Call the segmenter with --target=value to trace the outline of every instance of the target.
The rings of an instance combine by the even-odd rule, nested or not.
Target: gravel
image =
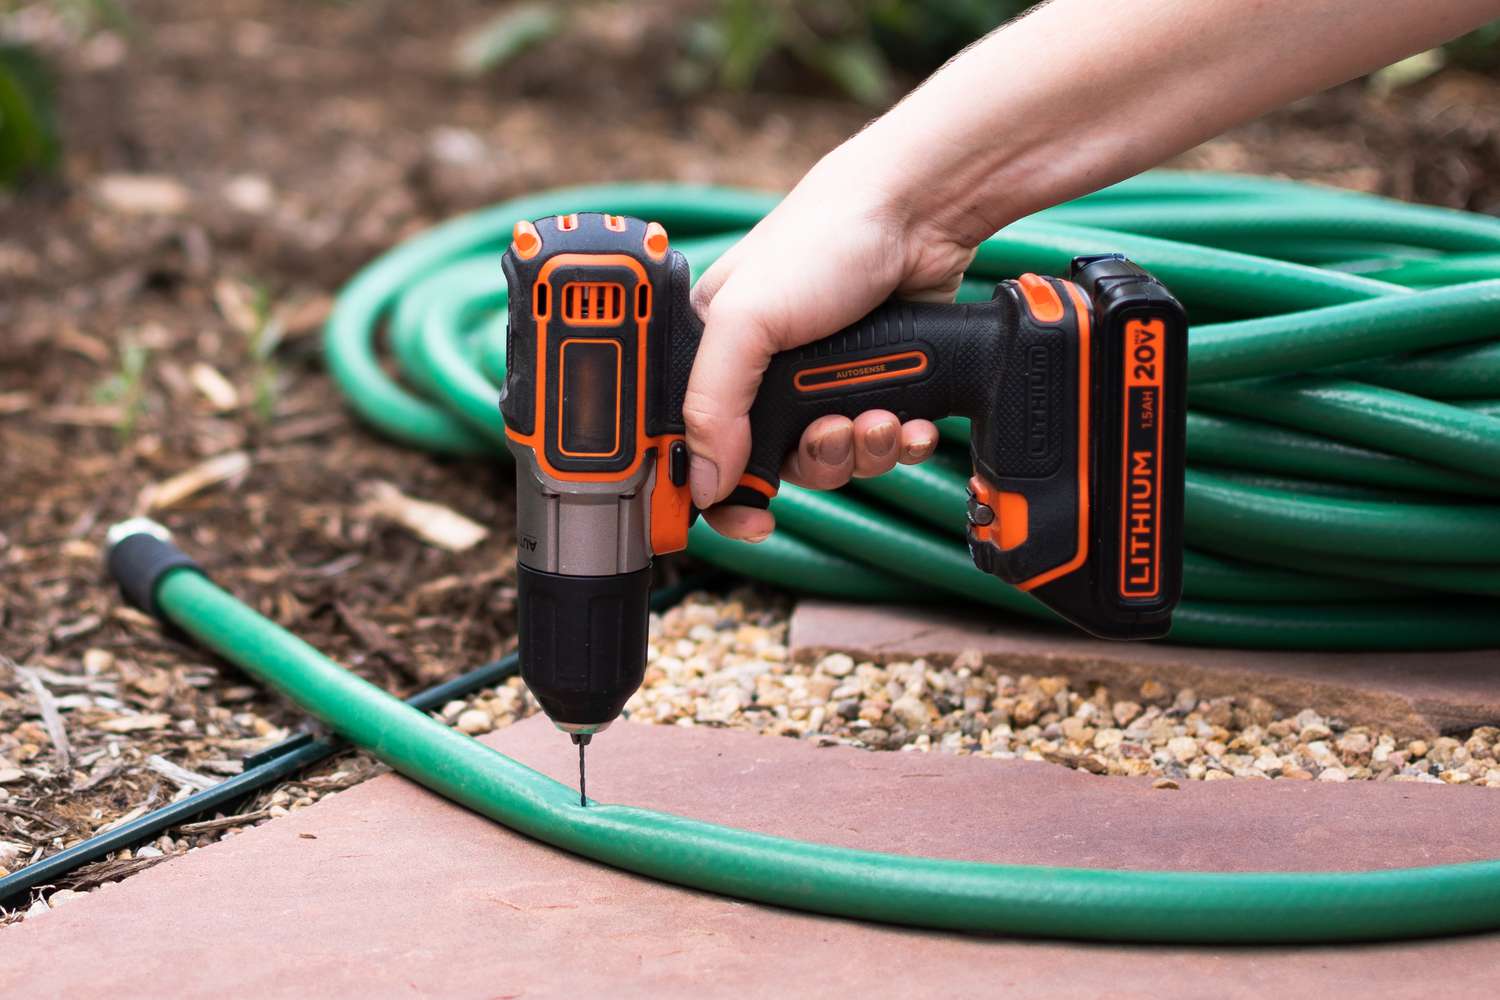
[[[787,606],[742,589],[723,599],[700,593],[652,620],[646,683],[625,708],[631,721],[685,726],[708,725],[868,749],[965,754],[981,757],[1045,761],[1102,775],[1149,776],[1167,790],[1183,780],[1387,780],[1500,786],[1499,729],[1482,726],[1466,736],[1404,741],[1376,728],[1351,725],[1310,708],[1288,715],[1256,695],[1203,699],[1194,691],[1150,679],[1134,690],[1120,691],[1059,676],[1012,675],[974,651],[941,668],[920,660],[875,665],[836,652],[815,663],[790,663],[786,646]]]

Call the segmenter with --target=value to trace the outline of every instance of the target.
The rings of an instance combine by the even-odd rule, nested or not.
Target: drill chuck
[[[603,731],[620,713],[625,703],[640,686],[645,672],[651,572],[649,567],[633,572],[595,576],[568,575],[537,570],[522,563],[518,565],[518,604],[521,666],[524,680],[548,716],[561,730],[579,736]]]

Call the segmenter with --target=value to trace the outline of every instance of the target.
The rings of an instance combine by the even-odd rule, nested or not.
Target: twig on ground
[[[271,812],[266,808],[236,815],[219,817],[213,819],[184,824],[177,828],[181,834],[201,834],[254,823],[269,817]]]
[[[198,791],[205,790],[219,784],[219,779],[206,776],[190,770],[174,763],[159,755],[150,755],[145,762],[149,768],[180,787],[186,787]]]

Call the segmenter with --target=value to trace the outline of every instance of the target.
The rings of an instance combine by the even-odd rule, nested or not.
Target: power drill
[[[1166,635],[1181,589],[1187,326],[1182,306],[1159,281],[1117,253],[1075,258],[1068,280],[1029,274],[1001,282],[986,303],[932,304],[892,300],[842,331],[772,358],[751,411],[752,450],[746,471],[724,504],[766,507],[779,488],[778,470],[808,424],[820,416],[886,408],[902,420],[965,415],[972,423],[967,539],[975,565],[1028,592],[1072,624],[1105,639],[1144,639]],[[500,404],[517,469],[519,634],[522,676],[550,718],[579,745],[581,779],[584,745],[614,720],[644,679],[652,557],[684,549],[692,517],[682,403],[703,328],[689,303],[690,267],[660,224],[618,215],[579,212],[517,223],[502,262],[509,289],[508,371]]]

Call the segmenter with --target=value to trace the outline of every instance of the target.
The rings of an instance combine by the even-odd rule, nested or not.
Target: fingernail
[[[770,531],[763,531],[743,537],[743,541],[754,544],[761,543],[769,537]]]
[[[897,443],[898,429],[896,425],[887,423],[878,425],[866,433],[866,443],[867,449],[872,457],[882,457],[890,453]]]
[[[929,439],[922,439],[911,443],[906,449],[904,457],[909,461],[916,461],[926,457],[934,445],[933,441]]]
[[[815,456],[820,462],[835,466],[841,465],[848,460],[852,451],[852,428],[845,427],[825,434],[816,441]]]
[[[691,458],[689,472],[690,491],[695,505],[700,509],[707,509],[717,500],[718,490],[718,471],[716,465],[705,457],[695,455]]]

